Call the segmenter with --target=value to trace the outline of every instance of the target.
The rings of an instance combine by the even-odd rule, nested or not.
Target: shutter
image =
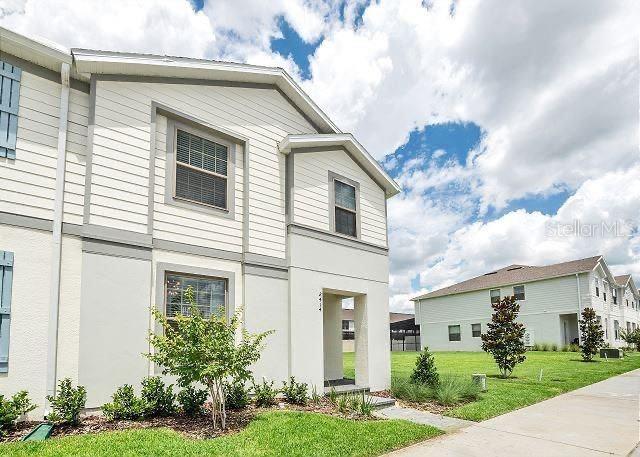
[[[11,300],[13,269],[13,253],[4,251],[0,251],[0,373],[7,372],[8,366],[10,326]]]
[[[21,69],[6,62],[0,60],[0,157],[6,157],[11,159],[15,159],[15,154],[18,120],[18,108],[21,74]]]

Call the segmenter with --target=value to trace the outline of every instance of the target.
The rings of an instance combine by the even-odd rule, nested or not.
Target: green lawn
[[[0,454],[4,456],[36,455],[41,456],[132,456],[194,456],[198,455],[251,456],[373,456],[429,438],[439,435],[440,431],[434,428],[397,420],[363,421],[354,421],[313,413],[277,411],[259,414],[246,429],[236,434],[208,440],[190,440],[168,429],[141,429],[53,439],[36,443],[21,443],[0,445]]]
[[[504,380],[497,377],[498,371],[491,356],[483,352],[434,352],[437,369],[442,374],[448,373],[469,376],[473,373],[486,373],[488,377],[488,391],[482,394],[479,400],[453,409],[447,415],[475,421],[481,421],[521,407],[529,405],[565,392],[573,390],[640,367],[640,354],[633,352],[623,359],[604,361],[597,358],[591,363],[581,362],[580,353],[548,352],[527,352],[527,361],[517,366],[511,378]],[[392,376],[408,377],[415,366],[416,352],[392,352]],[[345,357],[345,376],[353,377],[353,353],[347,353]],[[538,380],[542,368],[542,381]]]

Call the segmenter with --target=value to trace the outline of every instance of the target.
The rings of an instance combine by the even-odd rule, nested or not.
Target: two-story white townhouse
[[[351,134],[343,133],[282,69],[185,58],[64,48],[0,29],[1,90],[0,113],[0,246],[2,298],[0,310],[0,392],[6,395],[25,388],[40,407],[34,415],[46,413],[45,395],[53,393],[58,380],[67,377],[88,388],[87,407],[100,407],[122,383],[138,385],[142,377],[159,371],[142,355],[148,352],[147,332],[158,330],[149,311],[154,307],[169,315],[185,312],[184,290],[193,286],[199,308],[205,315],[220,309],[229,314],[242,309],[244,326],[250,331],[273,330],[254,375],[280,381],[291,375],[320,389],[327,380],[342,378],[341,300],[354,297],[356,336],[356,383],[376,390],[386,388],[390,380],[386,199],[400,192],[398,186]]]
[[[415,306],[416,322],[420,325],[422,345],[434,350],[469,351],[481,350],[481,334],[486,332],[492,313],[491,304],[507,296],[515,296],[520,305],[519,321],[525,324],[527,332],[527,344],[546,343],[562,346],[580,340],[578,323],[580,314],[585,307],[593,307],[605,331],[605,341],[614,347],[624,346],[619,330],[623,328],[635,329],[640,323],[640,295],[630,275],[614,277],[602,256],[543,266],[511,265],[453,285],[412,298]]]

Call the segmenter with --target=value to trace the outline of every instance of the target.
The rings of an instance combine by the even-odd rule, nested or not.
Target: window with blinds
[[[5,157],[11,159],[16,159],[16,149],[18,118],[18,108],[21,74],[21,69],[1,60],[0,61],[0,157]]]
[[[196,307],[203,317],[207,318],[213,315],[220,316],[224,316],[226,305],[226,279],[202,277],[171,273],[167,273],[165,278],[166,298],[166,313],[167,317],[174,317],[178,315],[182,315],[187,316],[191,315],[191,304],[187,298],[187,289],[192,289]]]
[[[227,210],[228,152],[227,146],[217,143],[182,130],[178,129],[176,136],[176,152],[175,197]]]
[[[348,184],[342,182],[338,180],[334,180],[334,192],[335,200],[334,204],[335,218],[335,232],[353,237],[357,237],[357,219],[356,188]]]

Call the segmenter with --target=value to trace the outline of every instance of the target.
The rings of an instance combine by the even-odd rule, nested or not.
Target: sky
[[[561,2],[521,0],[422,0],[338,1],[262,0],[109,0],[0,0],[0,25],[68,46],[218,59],[284,67],[343,131],[352,132],[402,187],[403,192],[389,201],[390,306],[393,311],[413,311],[409,298],[513,263],[539,265],[603,254],[615,274],[631,273],[640,285],[639,39],[640,1],[565,0]]]

